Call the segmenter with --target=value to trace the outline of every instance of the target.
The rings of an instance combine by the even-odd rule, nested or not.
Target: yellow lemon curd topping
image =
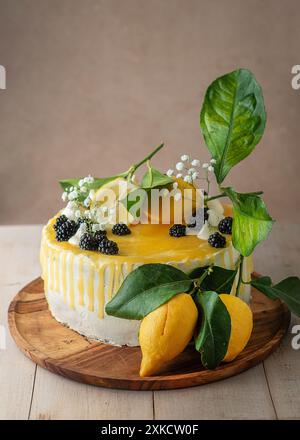
[[[105,304],[117,291],[126,276],[139,265],[150,263],[167,263],[178,267],[187,272],[193,268],[210,264],[215,264],[230,269],[234,268],[238,255],[231,243],[231,236],[226,237],[226,247],[222,249],[216,249],[210,246],[206,240],[202,240],[193,235],[177,238],[169,237],[169,225],[156,225],[138,224],[131,227],[131,234],[124,236],[115,236],[108,230],[108,238],[117,242],[119,249],[119,255],[105,255],[98,252],[81,250],[78,246],[65,242],[57,242],[53,226],[58,216],[54,216],[43,229],[40,258],[41,260],[46,297],[48,291],[55,292],[62,296],[64,302],[72,309],[82,306],[89,311],[97,311],[98,318],[103,319]],[[244,265],[244,280],[248,281],[252,270],[252,258],[247,258]],[[226,207],[225,216],[230,212],[230,207]],[[240,293],[243,294],[244,284]]]
[[[190,341],[193,335],[197,321],[198,315],[197,307],[189,294],[182,293],[175,296],[169,301],[150,313],[142,320],[139,333],[139,340],[142,352],[142,361],[140,371],[140,377],[149,376],[157,372],[164,363],[173,359],[184,350]]]

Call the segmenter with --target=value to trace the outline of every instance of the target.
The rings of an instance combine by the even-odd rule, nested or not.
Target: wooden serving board
[[[12,336],[18,346],[23,352],[27,356],[40,366],[52,372],[77,381],[104,387],[134,390],[149,390],[172,389],[195,386],[227,378],[246,370],[262,361],[277,348],[288,328],[290,321],[290,311],[279,301],[271,301],[253,288],[253,298],[251,306],[254,314],[254,329],[248,345],[235,361],[221,365],[217,369],[209,371],[202,367],[199,355],[191,345],[174,360],[165,366],[160,375],[147,378],[140,378],[138,373],[141,359],[141,352],[139,347],[117,347],[88,340],[74,331],[57,322],[50,313],[44,293],[42,279],[38,278],[27,285],[18,293],[10,305],[8,313],[9,328]]]

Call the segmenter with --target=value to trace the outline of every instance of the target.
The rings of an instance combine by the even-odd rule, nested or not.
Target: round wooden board
[[[74,331],[57,322],[52,316],[49,311],[43,289],[43,279],[38,278],[27,285],[18,293],[10,305],[8,313],[9,328],[12,336],[19,348],[31,359],[42,367],[52,372],[77,381],[98,386],[134,390],[149,390],[172,389],[195,386],[223,379],[237,374],[257,364],[263,360],[278,347],[288,328],[290,320],[290,311],[279,301],[272,301],[253,289],[253,298],[251,306],[254,314],[254,329],[248,345],[235,361],[220,366],[214,370],[206,370],[202,367],[199,355],[191,345],[174,360],[165,366],[160,375],[147,378],[140,378],[138,373],[141,359],[140,347],[117,347],[88,340]]]

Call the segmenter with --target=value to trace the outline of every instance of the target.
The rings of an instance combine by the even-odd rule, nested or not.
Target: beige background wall
[[[238,67],[250,67],[263,87],[268,115],[268,123],[264,138],[252,156],[233,171],[227,183],[241,190],[265,190],[265,198],[274,217],[282,221],[297,222],[299,218],[299,184],[300,92],[291,88],[291,66],[300,63],[300,0],[204,0],[0,0],[0,63],[7,68],[7,91],[0,90],[0,181],[1,195],[0,224],[43,222],[60,207],[60,190],[57,184],[59,178],[92,174],[102,176],[119,172],[163,140],[167,143],[167,148],[155,162],[165,169],[175,162],[180,152],[188,152],[205,159],[207,155],[198,126],[198,114],[206,87],[216,77]]]

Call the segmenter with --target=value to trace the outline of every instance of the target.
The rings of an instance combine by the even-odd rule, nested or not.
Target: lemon
[[[220,294],[219,296],[222,301],[225,305],[229,313],[231,320],[231,331],[229,343],[226,354],[223,360],[225,362],[229,362],[235,359],[242,351],[246,346],[250,338],[252,332],[253,326],[253,317],[252,312],[249,306],[243,301],[239,298],[235,296],[227,294]]]
[[[95,193],[93,197],[90,205],[91,209],[96,208],[100,208],[105,206],[108,213],[111,210],[115,210],[116,214],[115,219],[115,223],[119,222],[129,224],[134,220],[132,215],[127,211],[125,207],[121,201],[132,191],[139,187],[122,177],[117,177],[117,178],[105,184],[98,189]]]
[[[180,293],[172,298],[172,299],[147,315],[142,321],[139,334],[139,340],[142,352],[142,361],[140,369],[140,377],[149,376],[157,372],[164,363],[171,360],[183,351],[192,338],[196,324],[198,315],[197,308],[191,296],[185,293]]]
[[[171,197],[166,200],[170,205],[170,224],[177,223],[183,223],[185,219],[187,221],[191,217],[192,213],[202,206],[203,202],[203,197],[199,197],[199,193],[193,185],[185,181],[181,178],[173,178],[174,182],[177,186],[177,193],[181,192],[181,197],[178,199]],[[154,210],[151,210],[151,202],[148,214],[148,218],[150,223],[156,223],[161,224],[165,222],[163,214],[163,208],[164,204],[160,198],[159,205],[159,209],[157,214]],[[172,187],[168,188],[171,192]]]

